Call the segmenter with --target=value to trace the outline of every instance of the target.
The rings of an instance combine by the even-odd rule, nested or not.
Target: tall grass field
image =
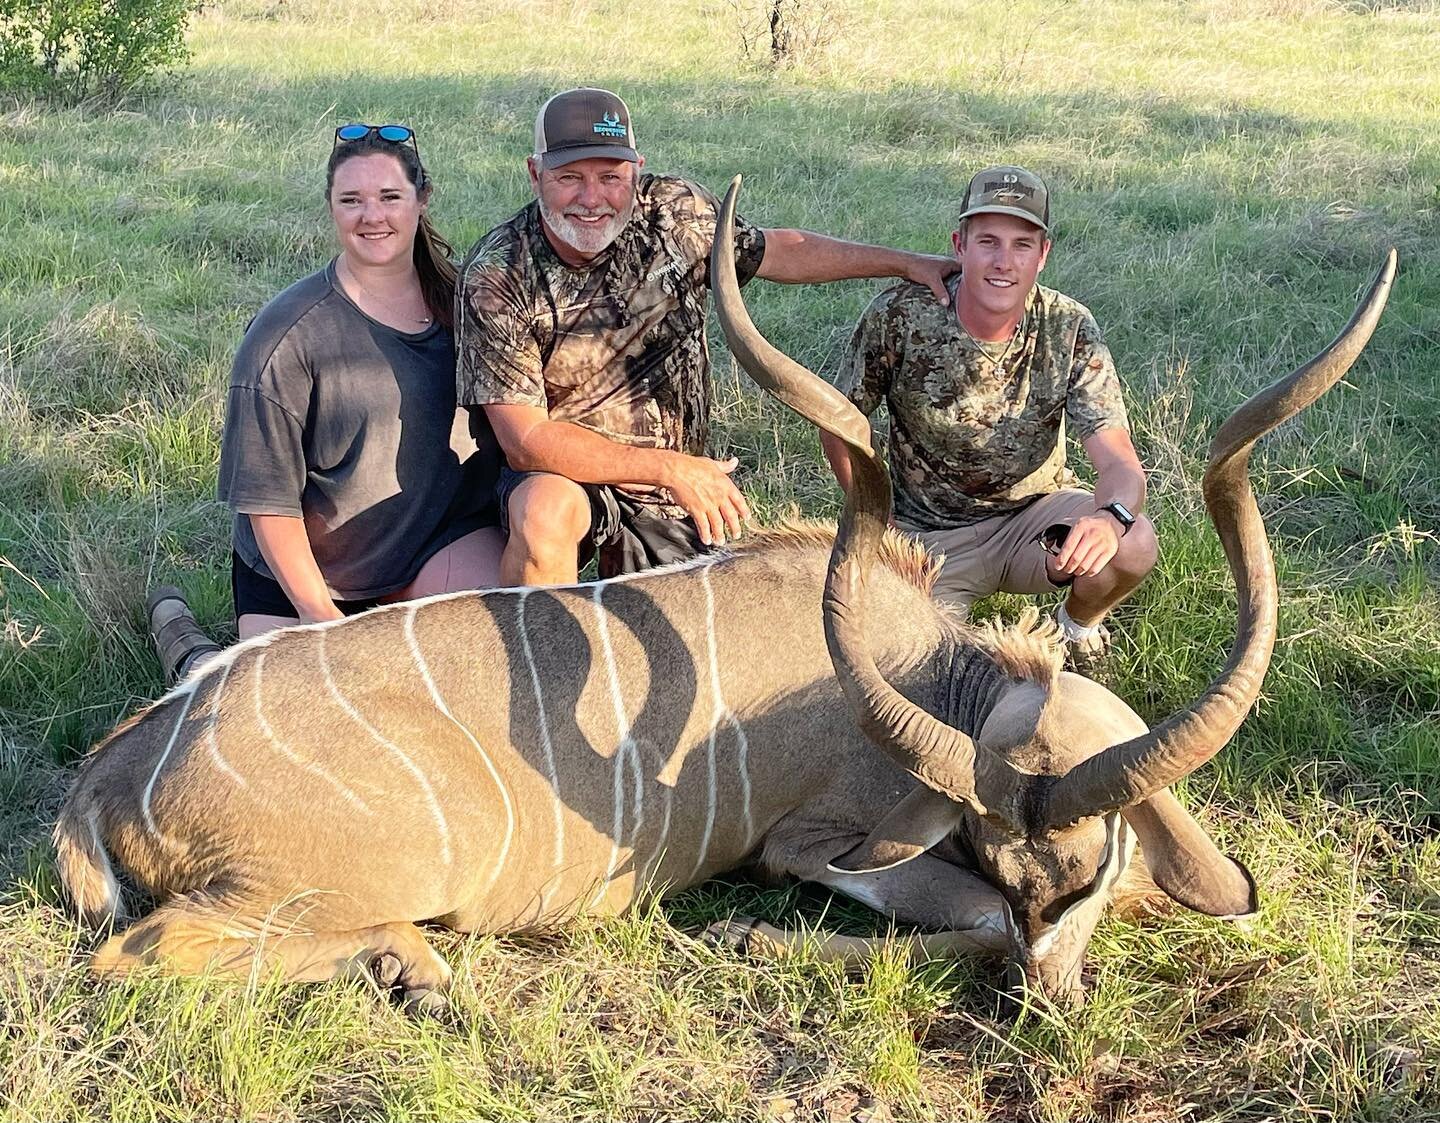
[[[191,22],[189,68],[116,108],[0,103],[0,1120],[1440,1120],[1440,73],[1440,8],[1402,0],[800,0],[794,64],[772,68],[758,0],[622,3],[611,0],[218,0]],[[461,251],[530,198],[523,165],[537,108],[551,92],[577,84],[607,85],[628,97],[649,169],[680,173],[720,191],[736,171],[747,176],[742,209],[751,221],[943,252],[968,175],[989,162],[1023,163],[1053,184],[1057,242],[1042,280],[1089,304],[1106,333],[1124,382],[1162,546],[1159,568],[1115,620],[1110,686],[1152,721],[1197,695],[1222,663],[1235,626],[1235,594],[1197,492],[1205,446],[1228,409],[1329,342],[1393,244],[1402,262],[1389,307],[1368,349],[1338,389],[1259,446],[1253,475],[1278,558],[1282,632],[1262,700],[1232,743],[1179,793],[1212,833],[1256,874],[1264,908],[1244,927],[1166,909],[1104,921],[1091,949],[1086,1008],[996,1014],[994,964],[879,956],[851,973],[803,953],[778,965],[698,942],[693,935],[733,912],[829,931],[885,933],[884,920],[822,892],[733,876],[621,920],[583,921],[547,939],[431,937],[457,974],[450,1018],[412,1022],[369,986],[145,978],[99,986],[84,970],[96,940],[66,916],[47,837],[76,762],[111,726],[164,689],[141,617],[148,586],[182,584],[206,627],[230,640],[229,521],[214,492],[229,361],[249,319],[267,299],[335,252],[321,188],[336,123],[409,122],[437,185],[431,215]],[[757,395],[715,334],[715,451],[735,455],[760,519],[835,515],[838,499],[810,428]],[[880,283],[787,287],[759,283],[746,290],[756,322],[780,347],[832,378],[854,322]],[[1003,598],[984,611],[1013,616],[1020,602]]]

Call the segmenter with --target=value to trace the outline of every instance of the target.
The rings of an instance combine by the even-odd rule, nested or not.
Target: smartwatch
[[[1100,509],[1111,514],[1122,525],[1121,537],[1125,536],[1136,521],[1136,516],[1126,507],[1118,501],[1105,504]]]

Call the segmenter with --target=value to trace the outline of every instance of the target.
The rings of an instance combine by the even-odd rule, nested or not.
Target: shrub
[[[190,15],[200,6],[200,0],[0,0],[0,90],[73,101],[96,98],[113,102],[160,69],[183,61],[188,55],[183,35]]]

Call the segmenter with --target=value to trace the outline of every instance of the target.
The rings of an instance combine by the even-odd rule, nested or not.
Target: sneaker
[[[1110,633],[1102,623],[1095,627],[1090,634],[1075,638],[1065,637],[1065,666],[1072,671],[1093,679],[1099,675],[1107,664],[1111,646]]]
[[[168,585],[155,588],[147,599],[146,610],[149,629],[167,681],[172,684],[184,678],[201,663],[223,649],[203,632],[196,621],[180,589]]]
[[[1089,628],[1079,625],[1070,618],[1065,604],[1061,604],[1056,611],[1055,620],[1065,647],[1065,664],[1067,668],[1080,674],[1093,678],[1102,670],[1107,660],[1111,645],[1109,633],[1102,622]]]

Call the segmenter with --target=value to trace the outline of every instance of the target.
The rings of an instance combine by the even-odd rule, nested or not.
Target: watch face
[[[1111,511],[1124,524],[1128,526],[1135,521],[1134,515],[1122,504],[1118,502],[1113,502],[1106,505],[1105,509]]]

